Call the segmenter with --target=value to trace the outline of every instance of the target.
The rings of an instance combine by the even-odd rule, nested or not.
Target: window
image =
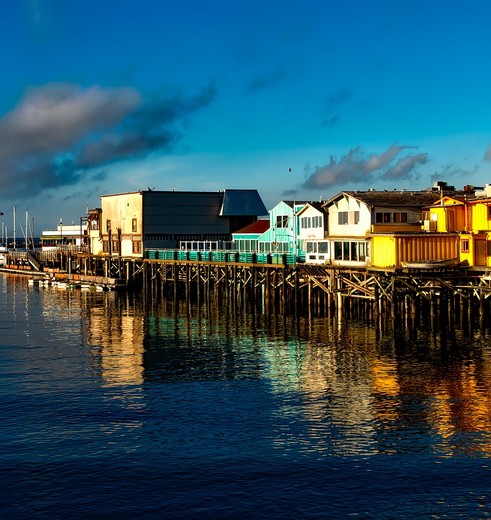
[[[365,261],[367,256],[367,254],[368,244],[364,242],[361,242],[357,245],[359,245],[358,259],[361,261]]]
[[[406,223],[407,221],[407,213],[405,212],[397,212],[393,214],[393,221],[397,223]]]
[[[467,239],[461,241],[461,252],[464,253],[468,253],[469,251],[469,240]]]
[[[117,240],[113,240],[115,241],[112,241],[113,252],[115,253],[119,253],[119,242]]]
[[[351,252],[350,250],[351,255],[350,259],[353,260],[358,260],[358,243],[356,242],[351,242]]]
[[[376,223],[390,223],[391,221],[391,213],[389,212],[377,212],[376,215]]]
[[[348,223],[348,212],[346,211],[341,211],[343,212],[338,212],[338,225],[347,225]]]
[[[358,224],[359,222],[359,211],[350,211],[349,214],[349,223],[352,224]]]
[[[334,244],[334,256],[335,260],[341,260],[343,259],[342,254],[342,242],[337,242],[337,240]]]
[[[141,253],[141,241],[139,240],[134,240],[132,244],[132,249],[133,253]],[[136,220],[135,218],[134,220]]]
[[[288,216],[284,215],[278,215],[276,218],[276,227],[279,228],[286,228],[288,223]]]
[[[337,242],[334,242],[334,260],[353,261],[366,261],[368,254],[368,245],[366,242],[354,241],[341,241]],[[321,251],[319,246],[319,253],[327,252],[327,248]],[[327,245],[327,241],[325,244]]]
[[[360,223],[359,222],[359,211],[344,211],[338,213],[338,224],[341,225],[345,225],[349,224],[351,225]],[[321,222],[320,221],[319,226],[320,227],[321,226]]]
[[[346,260],[350,260],[350,242],[343,242],[343,259]]]
[[[106,220],[106,230],[108,233],[111,229],[111,220]]]
[[[487,208],[488,219],[491,219],[491,206],[488,205]]]
[[[133,218],[132,221],[132,231],[133,233],[137,232],[137,218]]]
[[[105,253],[109,253],[109,241],[105,240],[103,242],[103,252]]]

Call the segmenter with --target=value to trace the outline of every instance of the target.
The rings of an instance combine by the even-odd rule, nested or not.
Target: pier
[[[423,312],[433,317],[447,312],[478,313],[482,321],[490,314],[491,274],[487,269],[470,268],[457,265],[422,269],[413,268],[399,269],[373,269],[368,266],[355,268],[329,265],[317,265],[295,262],[290,255],[277,255],[241,254],[234,252],[216,252],[216,255],[180,250],[150,251],[147,258],[127,258],[111,256],[92,256],[84,252],[62,251],[37,254],[17,251],[6,254],[4,270],[25,275],[47,277],[79,283],[103,284],[110,288],[143,291],[152,297],[192,300],[201,303],[208,302],[223,303],[237,310],[250,306],[259,308],[263,312],[288,315],[298,313],[320,316],[340,315],[368,319],[376,319],[381,316],[396,317],[403,314],[417,315]]]

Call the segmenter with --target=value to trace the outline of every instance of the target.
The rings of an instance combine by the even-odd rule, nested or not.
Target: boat
[[[401,262],[401,266],[406,269],[416,269],[425,270],[438,269],[451,268],[456,267],[459,263],[459,258],[450,258],[452,259],[428,260],[413,261],[405,262]]]

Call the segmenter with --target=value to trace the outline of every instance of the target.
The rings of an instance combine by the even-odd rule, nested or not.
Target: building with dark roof
[[[329,216],[329,223],[328,227],[330,236],[367,236],[372,233],[404,231],[402,232],[421,231],[422,208],[430,205],[441,198],[441,193],[434,191],[349,191],[341,192],[324,203],[323,207]]]
[[[167,248],[180,248],[180,242],[230,241],[233,232],[255,221],[261,216],[268,213],[257,190],[230,190],[226,189],[216,192],[168,191],[156,191],[150,190],[101,196],[101,213],[97,233],[91,233],[91,254],[100,254],[141,257],[146,249]]]

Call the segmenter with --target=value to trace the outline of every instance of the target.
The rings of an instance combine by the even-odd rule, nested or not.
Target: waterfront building
[[[232,240],[234,245],[234,249],[240,252],[254,253],[258,251],[258,238],[269,229],[270,225],[269,219],[258,219],[258,220],[239,230],[232,234]]]
[[[328,222],[327,215],[322,206],[322,202],[308,202],[298,211],[299,225],[299,233],[298,237],[300,249],[306,254],[306,262],[313,263],[324,264],[329,259],[328,255],[329,251],[328,232]]]
[[[459,236],[459,247],[458,256],[461,263],[473,267],[491,267],[491,185],[487,185],[483,188],[475,188],[471,186],[466,186],[463,192],[450,196],[446,196],[425,209],[423,213],[424,223],[424,228],[439,234],[457,232]]]
[[[439,200],[429,207],[423,209],[422,218],[423,226],[423,230],[429,232],[465,232],[468,227],[469,213],[467,204],[468,196],[456,194],[451,196],[449,195],[443,197]]]
[[[48,230],[42,231],[41,240],[41,249],[44,251],[54,250],[58,248],[63,247],[68,249],[79,250],[87,244],[87,230],[85,226],[81,224],[75,225],[76,224],[64,225],[61,220],[55,230]]]
[[[218,243],[231,241],[233,232],[255,221],[261,216],[268,213],[257,190],[226,189],[216,192],[155,191],[150,190],[101,196],[101,211],[98,217],[99,221],[91,233],[91,253],[129,257],[143,257],[145,249],[179,249],[190,244]]]
[[[329,249],[328,253],[331,264],[343,266],[363,266],[370,262],[371,237],[378,234],[409,233],[416,233],[421,232],[421,222],[422,208],[438,200],[441,196],[440,192],[430,190],[424,191],[369,191],[342,191],[324,203],[323,207],[328,216],[329,244]]]
[[[299,232],[298,219],[298,213],[306,203],[305,201],[288,201],[282,200],[269,211],[269,218],[270,224],[269,229],[258,237],[258,252],[263,253],[285,253],[298,254],[298,236]]]
[[[491,185],[486,185],[483,191],[476,191],[476,198],[466,201],[468,220],[467,229],[460,236],[460,260],[473,267],[491,267]]]

